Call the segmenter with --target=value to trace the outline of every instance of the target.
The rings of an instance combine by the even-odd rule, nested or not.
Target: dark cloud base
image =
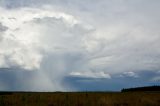
[[[140,75],[136,78],[127,76],[123,77],[120,77],[121,74],[116,74],[111,76],[113,77],[110,79],[99,78],[99,79],[84,78],[76,77],[67,77],[64,79],[66,82],[67,83],[71,85],[69,86],[74,86],[79,91],[119,91],[124,88],[138,87],[145,86],[156,85],[160,85],[160,82],[158,81],[152,81],[151,79],[155,77],[156,76],[160,76],[154,71],[140,71],[142,72],[138,72],[138,75]]]
[[[152,81],[153,78],[156,77],[160,76],[159,72],[157,75],[156,71],[141,71],[136,74],[138,74],[138,78],[126,76],[125,77],[119,76],[122,74],[114,74],[111,79],[99,78],[91,78],[75,77],[67,76],[63,79],[62,84],[76,88],[73,90],[80,91],[118,91],[122,89],[123,88],[137,87],[141,86],[160,85],[160,83],[157,79],[157,81]],[[48,86],[38,81],[40,80],[36,79],[40,72],[38,71],[28,71],[20,69],[16,69],[2,68],[0,70],[0,90],[3,91],[45,91],[49,90],[50,91],[54,91],[54,89],[47,89],[47,87],[42,87],[44,86]],[[41,86],[37,85],[39,83],[41,83]],[[34,82],[38,83],[37,84],[33,83]]]

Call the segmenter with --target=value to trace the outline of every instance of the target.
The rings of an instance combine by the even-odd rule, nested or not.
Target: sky
[[[160,8],[160,0],[0,0],[0,90],[3,91],[118,91],[124,88],[155,85],[160,85],[160,35],[160,16],[159,12]]]

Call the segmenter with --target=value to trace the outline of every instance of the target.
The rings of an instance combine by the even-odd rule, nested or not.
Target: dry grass
[[[90,92],[84,93],[86,92],[73,93],[69,93],[70,92],[66,93],[16,93],[5,95],[0,95],[0,106],[160,106],[160,93],[144,92],[134,92],[116,93],[102,93]]]

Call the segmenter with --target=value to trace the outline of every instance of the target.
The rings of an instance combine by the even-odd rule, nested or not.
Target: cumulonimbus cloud
[[[26,7],[14,5],[18,8],[11,8],[6,4],[14,3],[9,0],[3,3],[4,7],[0,8],[0,57],[0,67],[9,67],[7,68],[17,67],[29,70],[39,70],[45,77],[49,83],[57,86],[61,86],[60,81],[66,76],[78,72],[85,76],[88,70],[92,70],[96,73],[106,72],[108,75],[112,74],[128,72],[134,72],[142,70],[160,70],[159,64],[160,62],[159,56],[160,52],[159,45],[160,36],[159,27],[159,16],[156,12],[158,7],[156,2],[151,7],[148,1],[142,3],[145,3],[143,7],[139,5],[143,1],[131,1],[125,2],[122,0],[118,2],[102,0],[98,2],[95,0],[90,4],[91,0],[81,1],[70,1],[66,7],[63,1],[56,1],[60,11],[58,11],[55,5],[51,2],[43,7],[41,3],[42,8],[35,6]],[[84,70],[84,72],[80,72],[80,70]],[[128,75],[132,75],[132,73],[128,73]],[[88,5],[84,4],[88,3]]]
[[[77,50],[82,48],[82,38],[88,29],[85,29],[73,16],[58,12],[50,11],[46,11],[35,9],[30,9],[10,10],[6,10],[1,8],[1,13],[3,10],[3,14],[1,14],[1,32],[3,31],[2,35],[1,36],[3,40],[0,42],[1,44],[1,52],[0,50],[1,56],[1,62],[3,59],[3,65],[2,62],[0,63],[1,67],[19,66],[23,68],[32,70],[33,69],[39,69],[43,56],[42,52],[44,51],[45,53],[50,52],[58,51],[63,50],[61,51],[68,50]],[[7,32],[5,29],[8,28]]]
[[[72,16],[64,13],[60,12],[30,8],[22,8],[19,10],[15,9],[9,10],[1,8],[0,11],[4,13],[0,15],[1,20],[0,22],[1,36],[0,49],[1,47],[0,56],[0,68],[16,68],[28,70],[32,71],[33,70],[38,70],[37,75],[36,75],[30,79],[36,80],[37,84],[38,79],[47,84],[47,87],[43,89],[52,88],[52,90],[59,89],[63,89],[62,85],[60,85],[61,79],[62,81],[64,75],[74,70],[77,65],[74,66],[74,64],[77,64],[83,60],[83,56],[85,51],[83,41],[83,37],[89,33],[91,29],[90,26],[84,24],[79,21]],[[36,87],[45,86],[41,83],[40,85],[31,87],[32,88]],[[37,85],[36,83],[32,85]]]

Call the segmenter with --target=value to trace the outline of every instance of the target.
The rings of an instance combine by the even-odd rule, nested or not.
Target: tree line
[[[156,85],[154,86],[148,86],[142,87],[130,88],[126,88],[121,90],[121,92],[128,92],[141,91],[156,91],[154,92],[159,91],[160,91],[160,86]]]

